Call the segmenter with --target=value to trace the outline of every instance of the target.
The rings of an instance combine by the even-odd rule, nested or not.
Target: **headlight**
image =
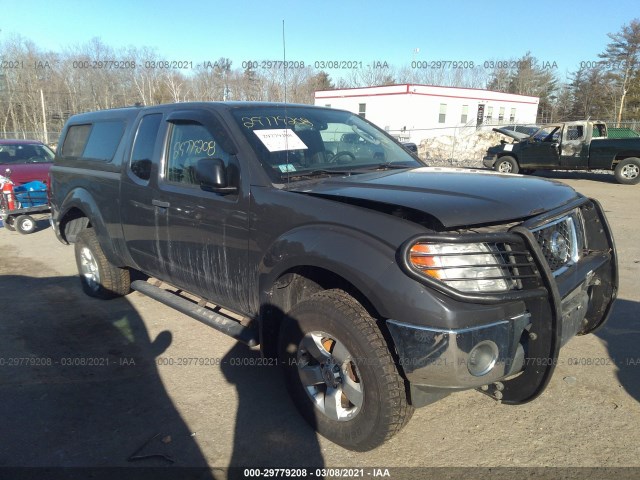
[[[448,243],[417,243],[409,250],[409,261],[411,265],[425,275],[444,283],[457,290],[467,292],[501,292],[510,290],[514,285],[508,270],[500,259],[500,253],[496,247],[491,247],[485,243],[462,244]]]

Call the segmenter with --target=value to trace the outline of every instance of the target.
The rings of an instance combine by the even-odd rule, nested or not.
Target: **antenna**
[[[283,18],[282,23],[282,32],[283,54],[283,66],[284,88],[284,95],[285,113],[286,117],[287,94],[287,78],[286,71],[287,73],[286,64],[286,51],[285,28],[285,21]]]
[[[285,27],[285,21],[283,18],[282,23],[282,33],[283,55],[283,68],[284,90],[284,101],[285,133],[285,151],[287,178],[287,183],[289,183],[290,176],[289,167],[289,160],[288,137],[286,134],[287,126],[287,87],[286,50]]]

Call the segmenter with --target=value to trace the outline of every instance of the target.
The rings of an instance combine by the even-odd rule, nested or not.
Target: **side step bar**
[[[257,332],[250,328],[243,325],[236,320],[219,313],[214,312],[175,294],[142,280],[136,280],[131,283],[131,288],[159,302],[193,318],[227,335],[252,347],[258,345],[258,341]]]

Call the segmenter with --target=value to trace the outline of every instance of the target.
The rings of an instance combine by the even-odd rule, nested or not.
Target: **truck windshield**
[[[343,111],[322,108],[291,106],[261,106],[257,107],[239,107],[232,110],[233,115],[263,167],[275,183],[281,183],[318,174],[353,174],[376,168],[410,168],[424,165],[397,143],[387,134],[355,114]]]

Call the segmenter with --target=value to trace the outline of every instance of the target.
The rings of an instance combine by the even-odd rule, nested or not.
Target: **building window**
[[[489,124],[490,123],[493,121],[493,106],[487,106],[486,111],[486,120]]]
[[[510,122],[514,122],[516,117],[516,110],[515,108],[511,108],[510,112],[510,116],[509,120]]]
[[[358,113],[361,117],[365,118],[366,116],[366,105],[365,103],[361,103],[360,105],[359,103],[359,108]]]
[[[461,122],[462,124],[466,124],[468,120],[468,114],[469,106],[467,105],[463,105],[462,107]]]
[[[447,105],[445,104],[440,104],[439,117],[438,123],[445,123],[446,119],[446,111]]]
[[[502,123],[504,121],[505,107],[500,107],[499,111],[499,115],[498,119],[499,123]]]

